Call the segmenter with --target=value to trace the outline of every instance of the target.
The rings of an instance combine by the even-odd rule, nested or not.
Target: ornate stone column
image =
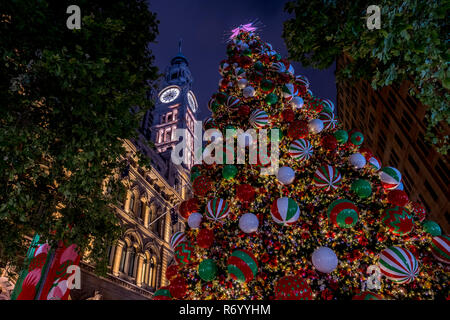
[[[121,240],[118,240],[115,251],[113,265],[112,272],[114,276],[118,276],[119,274],[120,258],[121,260],[122,251],[125,244],[125,242]]]
[[[131,190],[127,190],[126,194],[126,198],[124,206],[124,211],[128,213],[129,213],[130,209],[129,206],[132,193]]]
[[[150,214],[150,206],[146,204],[145,206],[144,219],[144,227],[147,228],[148,228],[149,224]]]
[[[140,253],[136,256],[138,256],[138,260],[136,276],[136,285],[138,286],[142,286],[142,271],[143,266],[144,256],[142,253]]]

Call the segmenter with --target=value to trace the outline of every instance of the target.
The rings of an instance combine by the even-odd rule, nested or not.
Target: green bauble
[[[216,276],[217,272],[217,267],[215,262],[211,259],[205,259],[200,263],[198,267],[198,271],[200,278],[204,280],[205,281],[209,281],[213,280]]]
[[[262,71],[264,68],[264,66],[262,62],[258,61],[256,63],[255,61],[254,68],[255,70]]]
[[[363,142],[364,141],[364,137],[362,133],[360,132],[353,132],[351,135],[350,140],[352,144],[356,146],[360,146]]]
[[[276,94],[272,93],[271,93],[266,96],[265,101],[268,105],[272,105],[278,102],[278,96]]]
[[[345,144],[348,140],[348,135],[347,131],[343,130],[337,130],[334,134],[335,138],[337,139],[338,143],[343,144]]]
[[[263,79],[260,84],[261,88],[262,91],[267,92],[273,91],[275,85],[274,85],[273,81],[272,81],[268,79]]]
[[[433,236],[433,237],[442,235],[442,231],[439,225],[435,222],[430,220],[426,220],[425,222],[424,220],[423,226],[425,231]]]
[[[372,192],[372,190],[370,182],[366,180],[362,179],[357,179],[359,180],[354,181],[351,186],[351,190],[357,194],[360,198],[366,198],[370,196]]]
[[[222,175],[224,179],[228,180],[233,179],[236,175],[238,171],[237,167],[234,165],[225,165],[222,170]]]

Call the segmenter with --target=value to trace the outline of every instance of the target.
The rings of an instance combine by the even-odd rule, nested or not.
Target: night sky
[[[290,15],[283,11],[285,0],[229,0],[225,1],[209,0],[149,0],[149,10],[157,13],[157,17],[160,22],[157,43],[150,46],[155,56],[160,72],[164,72],[172,57],[178,53],[178,39],[183,38],[182,52],[189,59],[189,66],[194,79],[193,90],[196,95],[199,105],[198,121],[210,115],[207,104],[211,95],[217,90],[220,77],[218,70],[220,61],[226,58],[226,33],[237,26],[257,19],[263,25],[258,33],[263,40],[271,44],[283,57],[287,57],[287,51],[282,36],[283,22],[288,19]],[[305,69],[298,63],[293,63],[295,74],[303,74],[310,80],[311,88],[314,95],[324,98],[328,98],[335,102],[336,90],[334,73],[335,67],[333,66],[326,70]]]

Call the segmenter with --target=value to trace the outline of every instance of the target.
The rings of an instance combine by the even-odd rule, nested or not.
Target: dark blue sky
[[[179,37],[183,39],[182,51],[189,61],[192,74],[194,78],[193,90],[197,97],[200,111],[199,120],[208,116],[207,102],[212,94],[217,90],[220,77],[218,70],[219,62],[226,58],[226,40],[225,33],[238,25],[257,19],[263,24],[262,29],[258,32],[263,41],[269,42],[283,57],[287,57],[287,50],[282,37],[283,22],[290,17],[283,9],[286,0],[227,0],[223,1],[213,0],[149,0],[149,6],[150,10],[157,13],[157,17],[160,22],[157,43],[150,45],[156,59],[156,64],[162,73],[173,56],[177,54]],[[307,69],[294,62],[295,73],[304,75],[310,80],[312,93],[317,96],[330,99],[335,102],[336,92],[334,72],[334,66],[326,70]]]

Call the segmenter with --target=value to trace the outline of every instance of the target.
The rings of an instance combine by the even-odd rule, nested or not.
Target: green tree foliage
[[[102,1],[75,1],[81,9],[82,22],[80,30],[69,30],[66,26],[67,15],[66,10],[72,1],[41,1],[13,0],[3,4],[0,17],[0,255],[2,261],[17,262],[15,257],[26,254],[23,238],[36,232],[51,243],[61,238],[76,244],[85,252],[89,251],[100,272],[105,269],[106,245],[118,237],[120,230],[118,221],[111,207],[124,192],[120,179],[120,173],[124,165],[120,159],[124,152],[123,139],[133,138],[143,113],[152,106],[146,94],[150,88],[150,82],[157,78],[157,69],[153,65],[154,58],[147,46],[158,35],[158,21],[144,0]]]
[[[314,1],[296,0],[286,4],[285,10],[296,16],[285,22],[283,35],[291,58],[299,61],[305,66],[312,66],[318,68],[325,68],[331,65],[338,55],[346,54],[354,60],[337,74],[338,81],[343,79],[356,81],[363,79],[370,81],[374,89],[410,79],[414,84],[409,93],[415,96],[425,105],[429,107],[426,117],[427,127],[426,138],[441,154],[447,154],[450,119],[449,103],[450,73],[450,53],[448,47],[448,13],[450,2],[438,0],[429,1],[417,0],[402,1],[382,0],[376,2],[365,0],[322,0]],[[381,29],[368,30],[367,25],[367,7],[373,4],[381,7]]]

